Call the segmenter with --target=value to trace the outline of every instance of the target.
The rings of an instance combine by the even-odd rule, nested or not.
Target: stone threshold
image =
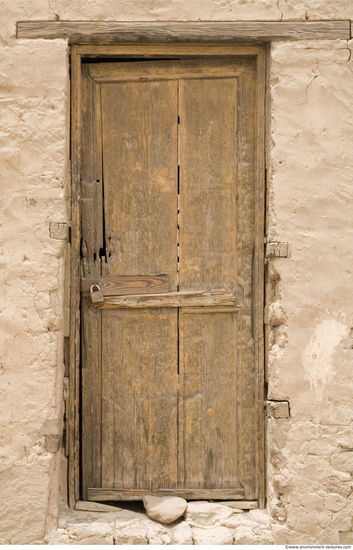
[[[280,525],[271,518],[266,510],[257,510],[244,511],[220,503],[204,501],[193,501],[188,503],[184,517],[168,525],[162,524],[149,518],[140,506],[129,506],[131,509],[108,506],[105,511],[97,511],[61,509],[56,530],[49,532],[46,537],[46,543],[51,544],[118,544],[122,545],[149,544],[157,545],[172,544],[186,545],[199,544],[273,544],[276,530]]]

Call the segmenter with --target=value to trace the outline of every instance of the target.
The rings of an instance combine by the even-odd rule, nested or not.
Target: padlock
[[[93,284],[90,288],[90,292],[91,302],[94,306],[100,305],[104,303],[104,298],[100,288],[97,284]]]

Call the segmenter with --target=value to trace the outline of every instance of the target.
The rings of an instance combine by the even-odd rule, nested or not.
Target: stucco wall
[[[268,506],[272,519],[267,522],[267,541],[278,543],[353,543],[352,521],[353,421],[353,307],[350,294],[352,288],[353,186],[353,65],[350,41],[273,42],[270,57],[270,83],[271,113],[269,144],[269,240],[290,242],[291,258],[271,260],[269,296],[285,311],[284,323],[270,329],[269,376],[269,399],[290,401],[290,419],[268,419]],[[105,20],[131,21],[208,20],[353,19],[351,0],[160,0],[102,1],[34,0],[28,2],[5,0],[1,3],[0,54],[0,159],[1,167],[0,228],[1,234],[0,271],[0,440],[0,543],[30,543],[56,539],[59,478],[64,478],[65,462],[60,467],[60,454],[46,451],[46,436],[62,434],[63,388],[63,337],[68,333],[65,291],[65,241],[49,237],[49,223],[70,221],[69,198],[68,46],[64,40],[16,40],[15,22],[27,20]],[[240,527],[254,533],[248,518],[241,525],[209,522],[208,530],[228,529],[236,542],[252,542],[235,534]],[[190,523],[194,542],[202,541],[202,527]],[[113,541],[112,529],[98,528],[105,541]],[[121,529],[135,530],[120,523]],[[254,535],[253,543],[262,539]]]

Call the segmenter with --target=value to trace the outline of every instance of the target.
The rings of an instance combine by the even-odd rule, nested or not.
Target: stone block
[[[176,522],[172,524],[159,524],[153,521],[146,521],[146,535],[149,545],[163,545],[167,544],[180,545],[189,545],[193,543],[191,527],[184,521]]]
[[[167,531],[163,526],[159,525],[148,525],[146,533],[146,537],[149,545],[171,545],[171,539]]]
[[[70,544],[77,545],[114,545],[113,529],[108,523],[101,521],[94,521],[92,522],[86,521],[81,523],[67,523],[66,529],[70,539]]]
[[[234,544],[239,545],[269,545],[273,544],[274,538],[272,531],[270,526],[262,524],[263,525],[258,525],[252,528],[246,525],[240,525],[236,530],[234,536]]]
[[[266,246],[266,257],[288,257],[289,255],[289,243],[287,242],[269,242]]]
[[[343,545],[353,545],[353,532],[351,531],[347,532],[339,532],[339,536],[340,544]]]
[[[267,400],[266,405],[267,416],[273,418],[278,419],[283,418],[287,418],[290,416],[289,407],[289,403],[286,401],[277,402],[275,401],[268,401]]]
[[[61,446],[61,441],[62,437],[61,436],[53,435],[46,435],[45,438],[45,450],[48,452],[55,453],[59,451]]]
[[[193,527],[192,529],[193,541],[195,545],[233,545],[233,538],[232,534],[230,530],[222,526],[218,526],[211,529]]]
[[[55,223],[53,222],[49,224],[49,234],[52,239],[68,241],[69,237],[69,227],[67,223]]]
[[[185,520],[193,527],[202,527],[209,528],[210,526],[219,525],[219,521],[230,517],[233,513],[231,508],[218,504],[205,501],[196,501],[194,502],[189,502],[185,514]]]
[[[271,524],[271,518],[267,510],[263,510],[258,509],[254,510],[250,510],[246,515],[247,519],[252,521],[263,524]]]
[[[146,522],[138,521],[140,522],[134,522],[121,528],[117,526],[115,531],[114,538],[114,544],[117,545],[144,545],[148,544],[147,533],[148,526]]]
[[[286,323],[287,318],[285,313],[280,302],[276,301],[269,305],[268,312],[268,324],[274,326],[278,326]]]
[[[315,510],[319,511],[323,510],[324,502],[323,498],[316,494],[310,493],[306,493],[302,495],[301,499],[301,503],[306,510]]]
[[[297,531],[289,529],[284,526],[273,526],[274,536],[274,545],[282,545],[291,544],[295,545],[304,544],[317,544],[317,541],[315,537],[307,534],[298,533]],[[326,541],[323,541],[324,544]]]
[[[184,521],[177,525],[169,531],[169,535],[171,538],[172,544],[177,545],[193,545],[192,531],[190,525]]]
[[[349,451],[339,452],[333,453],[330,459],[330,464],[337,470],[345,472],[353,472],[353,452]]]
[[[351,506],[348,505],[340,511],[335,513],[333,513],[333,517],[331,523],[331,527],[336,530],[341,531],[350,531],[353,527],[353,511]]]
[[[341,510],[346,506],[347,502],[347,500],[343,497],[337,494],[332,494],[325,498],[325,508],[330,511],[337,512]]]

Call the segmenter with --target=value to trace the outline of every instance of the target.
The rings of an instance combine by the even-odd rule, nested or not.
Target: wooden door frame
[[[71,266],[70,289],[70,337],[69,396],[66,413],[67,449],[69,458],[68,481],[69,507],[73,509],[80,495],[80,253],[81,231],[80,186],[81,118],[81,63],[83,58],[104,58],[123,57],[127,59],[140,58],[170,57],[176,55],[185,57],[192,56],[206,57],[211,56],[255,56],[257,71],[257,104],[255,154],[256,161],[255,198],[255,233],[254,278],[252,282],[254,315],[253,330],[255,349],[257,385],[256,390],[257,395],[256,400],[258,431],[256,462],[258,497],[258,504],[261,509],[265,506],[265,442],[264,407],[264,326],[263,322],[264,300],[264,258],[265,214],[265,93],[266,71],[266,47],[259,45],[232,45],[224,46],[215,44],[199,45],[168,44],[157,44],[121,45],[71,45],[71,174],[72,180],[71,203],[71,247],[70,258]]]

